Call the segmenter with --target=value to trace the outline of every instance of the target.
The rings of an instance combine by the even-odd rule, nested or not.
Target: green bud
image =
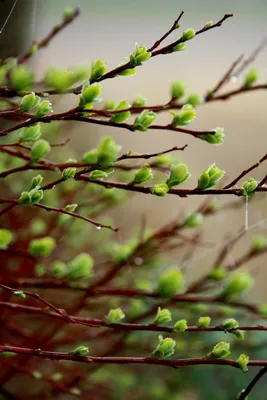
[[[188,180],[191,176],[191,174],[186,164],[180,163],[181,164],[173,165],[172,164],[169,177],[166,182],[169,188],[173,188],[172,187],[180,184]]]
[[[95,170],[91,172],[89,176],[89,179],[93,181],[96,180],[103,179],[108,177],[108,175],[105,171],[99,170]]]
[[[227,276],[227,272],[226,268],[222,267],[215,267],[210,271],[209,275],[209,279],[215,280],[217,281],[222,280]]]
[[[237,363],[239,367],[242,371],[246,373],[248,371],[248,367],[247,367],[249,360],[249,356],[248,356],[245,354],[241,354],[237,360]]]
[[[51,237],[43,237],[43,238],[31,240],[29,244],[28,250],[30,254],[36,257],[45,257],[49,256],[55,247],[56,243],[54,239]]]
[[[85,346],[79,346],[71,352],[73,355],[78,356],[86,356],[89,352],[89,348]]]
[[[43,190],[41,190],[37,188],[33,189],[32,189],[29,193],[31,200],[31,204],[34,204],[40,202],[40,201],[43,197]]]
[[[71,7],[66,7],[63,11],[63,18],[64,20],[69,19],[73,16],[74,12],[74,9]]]
[[[69,276],[70,280],[74,281],[90,277],[92,273],[92,269],[94,264],[94,260],[93,259],[90,255],[85,253],[80,253],[82,254],[79,254],[68,263],[69,272]]]
[[[187,214],[183,223],[183,227],[186,228],[194,228],[200,226],[203,222],[203,215],[200,213],[191,213]]]
[[[64,207],[64,211],[69,212],[74,212],[78,206],[78,204],[70,204]]]
[[[190,28],[188,29],[182,33],[182,39],[183,41],[187,41],[191,39],[195,36],[195,32],[194,29]]]
[[[35,379],[42,379],[43,375],[40,371],[34,371],[33,370],[32,375]]]
[[[185,102],[187,104],[189,104],[193,106],[194,107],[195,107],[203,103],[203,99],[200,95],[192,93],[192,94],[189,95]]]
[[[155,163],[160,166],[169,166],[172,161],[172,157],[170,155],[166,154],[162,154],[158,156],[157,156],[155,160]]]
[[[136,46],[135,50],[130,56],[130,68],[134,68],[137,66],[139,66],[148,59],[150,58],[151,54],[152,53],[148,52],[146,47],[136,44]]]
[[[199,328],[205,328],[209,327],[209,326],[211,322],[211,318],[208,316],[204,316],[206,317],[200,317],[197,322],[196,326]]]
[[[177,100],[183,97],[185,93],[185,85],[180,81],[176,81],[171,84],[171,97],[173,100]]]
[[[184,319],[177,321],[174,326],[173,329],[174,332],[185,332],[188,328],[187,321]]]
[[[31,202],[31,197],[29,193],[30,192],[22,192],[20,198],[18,199],[18,203],[22,205],[29,205],[33,204]]]
[[[237,271],[231,275],[226,283],[222,293],[222,295],[228,298],[238,295],[242,294],[245,291],[251,287],[254,281],[252,277],[249,272],[245,271]]]
[[[217,359],[224,358],[230,354],[230,344],[227,342],[222,341],[218,343],[214,346],[214,347],[211,353],[211,357]]]
[[[138,184],[146,182],[152,179],[153,177],[152,170],[148,164],[144,164],[135,174],[133,181],[133,184]]]
[[[248,88],[252,86],[258,79],[258,73],[256,69],[254,68],[252,68],[245,74],[244,79],[243,88]]]
[[[203,135],[200,136],[200,140],[201,139],[211,144],[218,144],[216,145],[223,143],[224,139],[224,128],[220,127],[218,127],[212,130],[215,132],[215,133]]]
[[[267,246],[267,240],[266,236],[262,235],[255,235],[254,237],[253,235],[251,246],[251,251],[258,252],[263,251]]]
[[[147,110],[143,110],[140,115],[136,117],[133,125],[133,129],[135,130],[142,131],[142,132],[147,131],[148,127],[153,123],[156,117],[156,115],[154,112]]]
[[[91,70],[90,81],[92,82],[97,80],[103,76],[106,71],[106,64],[101,60],[99,59],[91,63]]]
[[[161,309],[161,307],[158,307],[158,309],[156,317],[153,322],[153,324],[160,325],[162,325],[172,320],[171,313],[168,309]]]
[[[46,269],[43,264],[38,263],[38,264],[35,265],[34,273],[36,277],[41,277],[46,274]]]
[[[258,182],[252,178],[251,178],[247,180],[249,181],[244,182],[241,189],[242,189],[242,193],[244,197],[252,197],[255,193],[255,191],[258,185]]]
[[[20,132],[20,139],[22,143],[26,142],[30,142],[35,141],[40,138],[41,132],[41,128],[40,123],[38,123],[31,125],[32,126],[22,128]]]
[[[264,317],[267,318],[267,303],[265,303],[263,304],[259,306],[258,305],[257,312],[260,314]]]
[[[182,108],[177,114],[173,111],[171,111],[169,112],[173,115],[172,126],[176,127],[179,126],[186,126],[190,124],[196,116],[196,112],[194,108],[191,104],[185,104]]]
[[[69,70],[53,67],[49,67],[46,71],[44,79],[46,86],[50,87],[56,91],[58,93],[63,93],[67,91],[67,89],[73,85],[76,79],[75,74],[74,72]]]
[[[152,194],[157,195],[155,196],[159,196],[161,197],[166,196],[169,190],[169,188],[167,184],[156,184],[152,189]]]
[[[118,123],[122,123],[126,121],[130,116],[131,115],[130,111],[124,111],[126,112],[115,113],[111,115],[110,120],[111,122]],[[127,109],[130,107],[130,103],[129,105],[125,100],[123,100],[115,107],[114,111],[117,111]]]
[[[29,110],[35,106],[39,100],[39,97],[35,95],[36,94],[32,92],[32,93],[26,95],[22,98],[19,109],[20,109],[20,112],[28,111]]]
[[[85,108],[96,100],[99,95],[100,95],[101,91],[101,85],[98,83],[94,83],[88,86],[84,85],[80,99],[79,107],[81,108]]]
[[[209,27],[213,26],[213,23],[214,22],[210,21],[208,22],[204,25],[204,29],[211,28]]]
[[[182,290],[184,283],[184,275],[180,268],[174,267],[167,269],[161,276],[160,276],[157,289],[156,291],[160,296],[165,297],[170,297],[177,293],[177,292]]]
[[[26,294],[22,291],[14,291],[13,294],[18,297],[22,299],[25,299],[26,298]]]
[[[201,173],[198,179],[198,184],[197,188],[200,189],[205,190],[203,189],[208,189],[216,185],[220,179],[224,176],[225,172],[226,171],[221,170],[217,167],[215,163],[211,165],[206,169],[206,170]]]
[[[79,397],[81,396],[81,390],[79,388],[75,387],[71,388],[70,389],[70,393],[76,396],[80,396]]]
[[[213,213],[220,209],[221,205],[220,201],[216,198],[212,198],[214,199],[210,200],[208,204],[207,203],[207,207],[206,210]]]
[[[33,74],[27,66],[23,65],[18,65],[11,70],[9,74],[9,84],[10,88],[19,92],[26,90],[29,90],[33,82]]]
[[[147,99],[146,98],[142,96],[137,96],[139,97],[136,97],[134,101],[132,103],[132,107],[137,108],[145,106],[145,105],[147,101]]]
[[[76,173],[76,168],[74,167],[67,167],[69,168],[65,168],[62,172],[62,179],[66,180],[69,179],[74,178]]]
[[[51,266],[49,270],[49,273],[52,277],[57,278],[61,278],[67,275],[67,267],[65,263],[61,261],[55,261]]]
[[[227,318],[229,319],[225,319],[220,325],[222,329],[226,331],[229,330],[235,329],[239,327],[239,323],[233,318]]]
[[[164,359],[169,357],[174,354],[174,347],[176,346],[176,342],[171,338],[167,338],[163,339],[163,337],[161,335],[157,338],[159,338],[159,343],[155,350],[153,351],[152,356],[153,356],[158,359]]]
[[[179,43],[173,46],[172,48],[172,52],[177,51],[182,51],[186,49],[186,43],[184,42],[180,43]]]
[[[35,119],[38,119],[43,117],[50,113],[54,112],[53,111],[51,102],[48,100],[43,100],[39,105],[37,108],[36,112],[34,116]]]
[[[235,335],[239,340],[243,340],[245,336],[245,331],[237,329],[231,332],[231,333]]]
[[[32,178],[30,189],[31,190],[36,188],[39,189],[43,180],[43,178],[40,174],[36,176],[37,177]]]
[[[0,249],[7,249],[8,247],[8,246],[12,240],[13,237],[12,232],[6,229],[0,229]]]
[[[43,157],[49,153],[51,149],[49,142],[43,139],[39,139],[41,140],[36,141],[32,147],[31,151],[31,155],[30,162],[33,163],[34,163],[38,161]]]
[[[111,324],[118,323],[125,318],[125,314],[123,312],[121,308],[116,308],[118,309],[111,309],[108,314],[108,315],[105,316],[105,320],[107,324]]]
[[[51,379],[55,382],[56,382],[60,381],[63,377],[62,373],[58,372],[55,373],[54,373],[51,375]]]
[[[99,144],[98,149],[98,162],[102,167],[106,167],[112,165],[116,160],[119,152],[121,148],[121,146],[117,145],[113,139],[112,137],[108,136],[104,137],[103,137]]]
[[[93,149],[83,154],[82,158],[82,162],[88,164],[96,164],[98,160],[98,151],[97,149]]]

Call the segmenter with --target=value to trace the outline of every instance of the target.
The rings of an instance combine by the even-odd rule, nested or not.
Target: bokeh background
[[[234,60],[242,53],[249,55],[267,35],[267,0],[261,0],[151,0],[67,0],[19,0],[0,38],[1,58],[24,52],[33,40],[40,40],[58,21],[64,8],[80,6],[82,13],[78,20],[54,39],[50,46],[30,61],[39,80],[48,66],[71,67],[78,64],[87,64],[98,58],[103,59],[111,70],[133,51],[136,42],[149,46],[167,30],[181,10],[186,11],[181,23],[181,30],[191,27],[198,29],[208,21],[218,21],[226,12],[235,14],[221,28],[210,31],[189,42],[187,51],[154,58],[138,69],[136,75],[107,81],[103,84],[103,97],[108,100],[132,100],[139,94],[148,98],[148,104],[161,104],[169,100],[170,82],[180,79],[186,83],[188,92],[204,94],[215,85]],[[197,118],[191,126],[196,129],[210,129],[222,125],[225,129],[225,143],[217,147],[174,132],[159,131],[129,133],[112,128],[90,127],[76,124],[70,145],[75,146],[78,155],[97,143],[102,135],[112,134],[125,151],[132,150],[139,152],[155,152],[175,146],[189,145],[185,152],[178,155],[189,167],[192,172],[190,187],[194,187],[200,172],[213,162],[226,171],[226,179],[231,180],[241,171],[260,159],[267,151],[267,93],[262,90],[233,98],[228,101],[205,105],[197,108]],[[185,200],[171,196],[164,198],[148,198],[140,194],[131,198],[114,217],[119,216],[123,235],[127,235],[133,224],[145,215],[148,225],[153,228],[197,206],[202,199],[193,198]],[[226,234],[234,235],[245,225],[245,201],[243,206],[205,222],[204,237],[213,244],[210,248],[204,248],[197,253],[190,266],[194,278],[210,265],[210,261]],[[263,256],[259,261],[254,261],[250,266],[257,276],[254,294],[256,300],[267,301],[266,282],[266,260]],[[267,198],[264,194],[260,199],[249,205],[249,226],[267,218]],[[267,231],[264,222],[249,230],[229,257],[234,257],[248,245],[252,234]],[[267,81],[267,47],[254,62],[262,82]],[[78,100],[74,95],[57,102],[59,108],[73,105]],[[263,165],[252,174],[255,179],[260,179],[267,173],[267,163]],[[241,77],[236,82],[229,83],[228,88],[233,88],[240,83]],[[167,114],[160,119],[167,122],[169,118]]]

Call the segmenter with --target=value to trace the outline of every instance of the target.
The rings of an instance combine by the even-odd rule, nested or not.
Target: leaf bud
[[[158,359],[164,359],[169,357],[174,354],[174,347],[176,346],[176,342],[171,338],[167,338],[163,339],[163,337],[161,335],[157,338],[159,338],[159,343],[155,350],[152,352],[152,356]]]
[[[111,324],[118,323],[125,318],[125,314],[123,312],[121,308],[116,308],[118,309],[111,309],[108,314],[108,315],[105,316],[105,320],[107,324]]]
[[[172,320],[171,313],[168,309],[161,309],[161,307],[158,307],[157,315],[156,316],[153,322],[153,324],[160,325],[162,325]]]
[[[191,176],[191,174],[186,164],[180,163],[176,165],[172,165],[169,177],[166,182],[169,188],[173,188],[172,187],[180,184],[188,180]]]
[[[50,255],[54,248],[56,244],[55,240],[51,237],[45,237],[38,239],[34,239],[30,241],[28,250],[30,254],[36,257],[46,257]]]

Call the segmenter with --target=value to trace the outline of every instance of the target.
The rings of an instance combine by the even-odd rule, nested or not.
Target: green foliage
[[[243,372],[247,372],[248,371],[248,367],[247,366],[249,361],[249,357],[245,354],[241,354],[237,360],[237,363],[240,368]]]
[[[194,108],[191,104],[185,104],[182,108],[178,113],[173,112],[175,111],[170,111],[170,112],[173,116],[172,125],[173,127],[182,126],[186,126],[190,124],[195,118],[196,116],[196,112]]]
[[[185,86],[182,82],[178,81],[176,81],[171,84],[171,98],[174,100],[178,100],[184,96],[185,92]]]
[[[232,274],[229,277],[223,289],[222,294],[224,297],[228,298],[236,296],[241,294],[247,290],[252,286],[254,281],[253,278],[249,272],[245,271],[237,271]]]
[[[161,307],[158,307],[157,315],[156,316],[153,322],[154,324],[158,325],[162,325],[172,320],[171,313],[168,309],[161,309]]]
[[[244,81],[243,86],[244,88],[248,88],[254,84],[258,79],[258,73],[256,69],[255,68],[251,68],[245,75],[244,77]]]
[[[245,197],[249,197],[253,196],[258,185],[258,182],[256,181],[252,178],[251,178],[247,180],[249,181],[244,182],[241,189],[242,189],[243,195]]]
[[[133,181],[134,184],[138,184],[146,182],[152,179],[153,177],[152,170],[148,164],[144,164],[135,174]]]
[[[91,70],[90,81],[93,82],[99,79],[103,76],[106,71],[106,64],[101,60],[99,59],[91,63]]]
[[[267,240],[266,236],[262,235],[254,235],[252,238],[251,246],[251,250],[257,252],[263,251],[267,246]]]
[[[176,332],[184,332],[186,331],[188,327],[187,322],[185,319],[183,319],[178,321],[174,324],[173,331]]]
[[[12,232],[6,229],[0,229],[0,249],[7,249],[13,238],[13,236]]]
[[[227,357],[230,353],[230,344],[227,342],[222,341],[218,343],[214,346],[214,347],[211,353],[210,354],[212,358],[218,359]]]
[[[165,271],[160,277],[158,282],[157,291],[158,294],[163,297],[170,297],[181,290],[182,290],[184,283],[184,275],[180,268],[174,267],[172,267]]]
[[[169,357],[174,354],[174,349],[176,345],[176,342],[171,338],[167,338],[163,339],[163,337],[161,335],[157,338],[159,338],[159,343],[155,350],[153,351],[152,356],[158,359],[165,359]]]
[[[31,163],[35,163],[45,156],[49,153],[51,149],[50,145],[48,141],[43,139],[38,139],[33,145],[31,149],[30,161]]]
[[[71,353],[76,356],[87,356],[89,352],[89,348],[85,346],[83,346],[81,345],[74,349]]]
[[[199,226],[203,223],[203,215],[200,213],[188,213],[185,217],[185,219],[183,223],[183,227],[186,228],[195,228]]]
[[[111,309],[108,314],[107,316],[106,314],[105,320],[107,324],[113,324],[118,323],[125,318],[125,314],[123,312],[121,308],[116,308],[118,309]]]
[[[191,176],[191,174],[188,168],[185,164],[181,163],[180,164],[174,165],[172,165],[170,172],[170,174],[168,179],[166,182],[169,188],[173,188],[172,187],[180,184],[188,180]]]
[[[204,317],[200,317],[197,322],[196,326],[200,328],[205,328],[209,327],[209,326],[211,322],[211,318],[208,316],[202,316]]]
[[[30,254],[36,257],[46,257],[50,255],[54,248],[56,244],[55,240],[51,237],[45,237],[38,239],[34,239],[30,241],[28,250]]]
[[[90,255],[85,253],[80,253],[82,254],[79,254],[68,263],[69,275],[70,280],[72,281],[76,281],[81,279],[85,279],[90,277],[92,273],[92,269],[94,264],[94,260],[93,259]]]
[[[130,111],[125,111],[116,113],[116,111],[119,111],[127,109],[130,107],[130,104],[128,103],[124,100],[123,100],[117,104],[114,109],[114,114],[111,115],[110,121],[114,123],[122,123],[124,122],[130,117],[131,113]]]
[[[23,65],[18,65],[13,68],[9,73],[9,87],[14,90],[18,92],[19,92],[30,89],[33,82],[34,77],[32,72],[27,66]]]
[[[201,173],[198,179],[198,184],[197,188],[200,189],[208,189],[216,185],[220,179],[224,176],[225,172],[226,171],[221,170],[217,167],[215,163],[214,163]]]
[[[153,123],[156,117],[156,115],[154,112],[147,110],[143,110],[140,114],[140,115],[136,117],[134,122],[133,127],[134,130],[143,131],[147,131],[148,127]]]
[[[213,130],[215,132],[213,133],[202,135],[200,137],[201,139],[211,144],[215,144],[218,145],[224,142],[224,128],[220,127],[218,127]]]

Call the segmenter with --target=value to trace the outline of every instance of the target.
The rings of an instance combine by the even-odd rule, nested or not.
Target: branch
[[[218,365],[229,366],[239,368],[238,364],[235,360],[217,359],[211,359],[206,357],[187,359],[176,359],[170,360],[162,359],[158,359],[150,357],[145,358],[139,357],[100,357],[80,356],[76,356],[71,353],[65,352],[43,351],[45,350],[39,349],[26,348],[4,345],[0,345],[0,351],[5,352],[3,351],[12,352],[18,354],[23,354],[29,356],[35,356],[41,358],[53,360],[67,360],[76,362],[80,362],[88,364],[100,363],[101,364],[132,364],[155,365],[159,365],[179,368],[180,367],[184,367],[192,365]],[[267,361],[263,360],[250,360],[247,365],[256,367],[263,366],[267,366]]]
[[[17,61],[18,65],[23,63],[31,57],[35,52],[36,51],[41,49],[47,46],[53,38],[72,22],[80,15],[80,11],[79,8],[77,8],[73,10],[73,14],[69,17],[64,19],[61,23],[55,26],[43,39],[38,42],[33,42],[33,43],[29,50],[23,55],[20,56]],[[36,50],[33,52],[31,47],[35,46]]]
[[[238,396],[236,400],[245,400],[254,387],[264,375],[267,371],[267,366],[266,366],[260,370],[258,374],[254,377],[245,390],[242,391],[240,396]]]

